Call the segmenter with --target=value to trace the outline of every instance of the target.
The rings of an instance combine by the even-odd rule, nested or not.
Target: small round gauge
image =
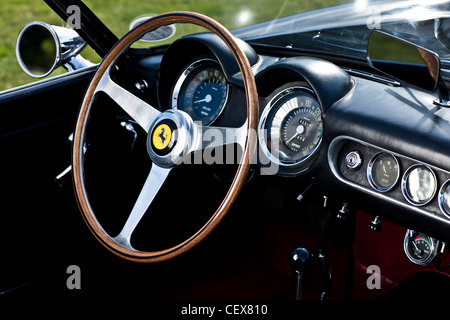
[[[431,201],[434,196],[436,192],[437,186],[437,181],[436,176],[432,170],[424,165],[414,165],[407,170],[403,176],[402,181],[402,192],[404,196],[411,204],[419,206],[424,205]]]
[[[407,230],[404,240],[404,250],[409,260],[413,262],[414,264],[422,266],[428,265],[434,258],[436,256],[437,252],[438,241],[430,237],[423,233],[412,230]]]
[[[447,180],[443,185],[440,190],[439,193],[439,206],[441,210],[441,211],[446,217],[450,219],[450,180]]]
[[[400,173],[399,164],[396,158],[392,154],[384,152],[381,152],[374,155],[369,162],[367,169],[367,174],[368,180],[371,186],[375,189],[381,192],[386,192],[392,189],[396,184],[399,178]]]
[[[224,74],[221,69],[219,64],[213,60],[207,59],[202,59],[188,66],[179,78],[174,88],[172,99],[172,108],[182,110],[188,113],[194,121],[199,121],[204,125],[208,125],[218,118],[225,106],[228,98],[229,88]]]
[[[312,91],[306,88],[296,86],[287,88],[283,90],[272,98],[265,108],[261,116],[258,136],[261,147],[263,151],[270,160],[280,165],[287,166],[297,165],[311,156],[317,149],[321,142],[323,130],[322,115],[321,108]]]

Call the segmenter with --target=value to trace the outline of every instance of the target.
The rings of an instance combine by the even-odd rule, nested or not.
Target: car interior
[[[293,300],[395,300],[444,299],[450,297],[450,262],[448,242],[450,238],[450,116],[446,63],[434,51],[384,31],[370,30],[363,40],[368,50],[361,58],[312,49],[270,45],[271,37],[288,41],[289,36],[239,37],[246,29],[231,33],[212,18],[193,12],[168,12],[141,21],[119,40],[81,0],[44,0],[65,21],[70,17],[66,9],[72,4],[81,7],[81,29],[60,30],[46,23],[32,23],[20,32],[17,49],[19,62],[26,72],[43,77],[56,66],[52,62],[37,70],[39,52],[34,46],[44,38],[56,39],[59,63],[70,72],[0,93],[0,141],[2,153],[0,193],[3,232],[0,295],[8,297],[103,297],[138,296],[153,301],[178,300],[288,301]],[[134,46],[141,37],[169,37],[176,23],[192,23],[204,29],[164,45]],[[390,50],[412,51],[418,60],[397,62],[382,56]],[[86,43],[102,57],[100,65],[87,62],[78,53]],[[78,287],[70,285],[74,278],[69,266],[78,266]],[[433,30],[436,21],[420,21],[423,30]]]

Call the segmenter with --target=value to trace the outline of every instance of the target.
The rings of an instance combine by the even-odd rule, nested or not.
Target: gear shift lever
[[[297,248],[292,251],[290,259],[290,264],[291,266],[297,274],[297,294],[296,296],[297,300],[301,300],[302,286],[302,278],[303,274],[306,270],[310,264],[312,259],[312,256],[308,250],[304,248]]]

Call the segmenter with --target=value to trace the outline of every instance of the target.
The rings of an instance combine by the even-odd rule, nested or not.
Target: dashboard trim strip
[[[338,136],[332,140],[329,146],[327,154],[327,158],[329,166],[333,174],[339,181],[360,191],[370,194],[370,195],[389,202],[393,204],[431,218],[445,224],[450,227],[450,220],[423,209],[398,200],[387,195],[368,188],[348,180],[341,175],[338,168],[338,155],[341,148],[346,141],[354,141],[363,145],[376,148],[382,151],[388,152],[396,156],[402,157],[406,159],[411,160],[437,170],[450,174],[449,172],[444,170],[408,157],[377,146],[355,138],[348,136]]]

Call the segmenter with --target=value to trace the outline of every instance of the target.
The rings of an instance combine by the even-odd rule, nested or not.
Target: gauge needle
[[[295,133],[290,139],[286,141],[286,144],[288,144],[295,138],[296,138],[299,133]]]
[[[298,125],[296,129],[296,133],[286,142],[288,144],[295,138],[299,135],[304,133],[305,131],[305,129],[303,125]]]
[[[416,243],[414,241],[412,242],[415,248],[416,252],[416,254],[420,255],[418,256],[422,255],[422,253],[423,251],[417,247]]]
[[[209,94],[207,94],[205,98],[200,100],[195,101],[194,103],[197,103],[204,102],[208,103],[212,101],[212,96]]]

